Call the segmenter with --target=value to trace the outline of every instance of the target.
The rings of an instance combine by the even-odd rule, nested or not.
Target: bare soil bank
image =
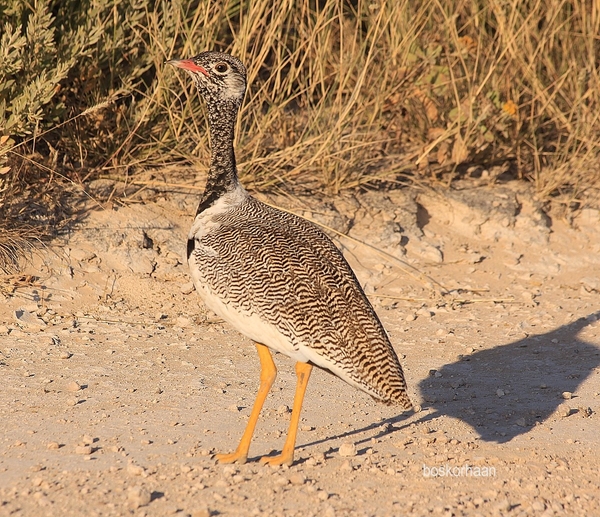
[[[34,260],[27,270],[39,280],[0,299],[0,515],[293,515],[312,516],[357,515],[600,515],[598,411],[600,396],[600,211],[588,209],[570,225],[546,216],[531,195],[508,188],[464,190],[443,197],[432,192],[412,196],[403,191],[342,196],[326,203],[310,197],[291,200],[272,197],[268,201],[291,209],[385,252],[336,236],[379,313],[403,362],[412,398],[423,407],[420,412],[403,416],[320,370],[313,374],[304,406],[295,465],[273,470],[254,461],[232,467],[215,464],[212,453],[234,449],[243,430],[258,386],[258,361],[252,344],[204,309],[189,282],[182,256],[196,198],[188,194],[159,193],[145,203],[90,211],[74,229]],[[296,381],[291,360],[276,355],[280,375],[265,406],[251,450],[254,459],[282,448]]]

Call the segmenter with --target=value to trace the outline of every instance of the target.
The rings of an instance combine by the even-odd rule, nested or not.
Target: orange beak
[[[210,76],[206,69],[198,65],[191,59],[179,59],[181,60],[174,59],[176,60],[171,60],[166,63],[192,72],[199,72],[203,74],[208,77]]]

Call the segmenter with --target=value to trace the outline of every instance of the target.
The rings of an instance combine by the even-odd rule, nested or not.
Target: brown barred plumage
[[[293,215],[271,208],[247,195],[244,200],[220,215],[211,216],[216,229],[198,238],[189,260],[196,284],[201,284],[201,293],[207,292],[239,311],[251,316],[255,315],[277,328],[295,353],[310,348],[323,357],[327,364],[323,365],[345,380],[359,387],[380,401],[410,407],[401,366],[383,328],[348,264],[329,238],[313,224]],[[278,345],[274,345],[279,352],[287,352]],[[249,332],[243,328],[237,329],[245,335]]]

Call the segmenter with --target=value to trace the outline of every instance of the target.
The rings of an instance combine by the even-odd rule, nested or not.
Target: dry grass
[[[427,0],[421,3],[404,0],[338,0],[186,2],[122,2],[122,8],[101,0],[91,3],[103,31],[92,33],[98,44],[73,66],[47,107],[28,135],[5,133],[0,112],[0,203],[5,202],[16,180],[15,172],[25,157],[77,182],[103,174],[128,176],[138,169],[182,162],[206,168],[209,154],[204,108],[187,77],[165,66],[165,61],[216,48],[234,53],[248,65],[250,86],[240,118],[238,160],[245,184],[259,190],[276,186],[325,189],[331,193],[369,183],[407,178],[452,184],[453,179],[502,164],[505,177],[530,180],[543,198],[556,198],[570,207],[579,207],[586,191],[599,186],[600,106],[600,3],[581,0]],[[65,10],[79,8],[64,1]]]
[[[279,183],[325,187],[334,192],[378,179],[393,178],[402,172],[418,175],[456,177],[467,168],[463,165],[509,163],[514,175],[531,180],[543,197],[561,193],[576,199],[581,190],[597,182],[600,173],[595,165],[600,137],[599,107],[600,9],[596,3],[584,2],[498,1],[474,2],[438,0],[418,4],[405,1],[374,2],[323,1],[318,12],[310,3],[286,2],[274,8],[270,2],[253,2],[229,12],[229,31],[221,47],[243,58],[248,65],[251,87],[241,118],[240,156],[245,178],[260,189]],[[213,46],[221,31],[198,31],[196,23],[182,28],[182,49],[162,46],[156,60],[157,90],[145,100],[158,103],[171,124],[167,131],[158,126],[155,140],[164,143],[164,157],[177,150],[188,159],[195,154],[204,165],[208,157],[205,125],[201,105],[193,97],[187,77],[165,70],[161,63],[174,55],[187,56]],[[208,10],[198,15],[203,27],[216,27],[224,14]]]
[[[35,244],[39,239],[38,233],[30,228],[21,227],[17,230],[3,229],[0,233],[0,273],[7,275],[15,273],[19,270],[20,261],[23,256],[32,252],[35,248]]]

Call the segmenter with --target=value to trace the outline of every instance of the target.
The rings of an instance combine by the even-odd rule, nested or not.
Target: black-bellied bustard
[[[268,206],[250,196],[238,181],[233,141],[237,115],[246,90],[246,69],[238,59],[221,52],[204,52],[192,58],[168,61],[190,74],[207,105],[211,142],[211,160],[206,187],[188,238],[187,253],[191,277],[206,306],[256,343],[261,366],[260,387],[245,431],[235,452],[217,455],[219,462],[245,462],[258,417],[277,372],[269,349],[283,353],[296,361],[297,385],[288,434],[281,455],[263,458],[262,462],[276,465],[292,463],[302,402],[313,365],[326,369],[381,402],[399,405],[408,410],[411,406],[401,365],[384,329],[349,265],[329,238],[314,225],[301,218]]]

